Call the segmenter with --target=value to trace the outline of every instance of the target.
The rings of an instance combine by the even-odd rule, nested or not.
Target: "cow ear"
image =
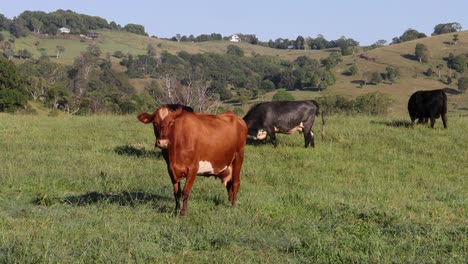
[[[138,120],[145,124],[147,124],[151,122],[152,122],[152,121],[154,117],[154,116],[147,113],[142,113],[137,116]]]
[[[180,107],[176,109],[174,113],[174,116],[177,117],[184,112],[184,111],[183,107]]]

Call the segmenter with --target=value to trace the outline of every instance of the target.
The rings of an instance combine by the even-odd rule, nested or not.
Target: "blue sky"
[[[369,45],[381,39],[391,42],[393,37],[399,37],[409,27],[429,35],[433,32],[434,26],[441,23],[457,22],[461,24],[464,30],[468,29],[468,0],[439,1],[431,0],[422,1],[402,0],[381,1],[377,0],[331,1],[300,0],[296,1],[239,0],[233,1],[217,0],[195,0],[187,1],[175,0],[153,1],[134,0],[128,1],[112,0],[11,0],[0,4],[0,13],[11,19],[26,10],[51,12],[60,9],[69,9],[78,13],[97,16],[124,26],[129,23],[142,24],[148,34],[160,37],[171,37],[177,34],[197,36],[203,34],[219,33],[226,36],[236,33],[254,34],[262,41],[280,38],[296,39],[297,36],[312,37],[322,34],[327,40],[334,40],[343,36],[359,41],[361,45]]]

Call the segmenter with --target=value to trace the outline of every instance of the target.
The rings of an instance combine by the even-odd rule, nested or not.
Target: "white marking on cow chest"
[[[199,167],[197,173],[200,174],[213,174],[214,172],[213,166],[212,166],[211,162],[207,161],[200,161],[199,163]]]

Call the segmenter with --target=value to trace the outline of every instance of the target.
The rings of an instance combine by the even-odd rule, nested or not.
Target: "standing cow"
[[[240,173],[244,156],[244,151],[247,135],[247,128],[244,121],[231,113],[216,115],[186,112],[182,108],[178,108],[174,111],[164,106],[151,115],[143,113],[138,116],[139,120],[146,124],[152,122],[157,136],[157,146],[165,151],[167,167],[173,186],[176,205],[174,210],[178,213],[180,206],[180,197],[183,197],[183,205],[179,215],[186,215],[189,197],[196,175],[213,176],[220,178],[227,190],[231,206],[235,205],[240,184]],[[180,182],[181,178],[186,178],[184,189],[181,190]]]
[[[295,131],[303,132],[306,148],[311,145],[313,147],[315,146],[314,141],[314,136],[312,129],[316,116],[320,114],[319,104],[313,100],[309,100],[307,101],[279,101],[259,103],[251,108],[244,118],[248,128],[248,134],[255,139],[262,140],[269,136],[274,146],[277,147],[277,141],[275,133],[281,133],[290,134]],[[324,128],[325,122],[322,112],[322,127],[321,131],[322,139],[323,140],[325,133]]]
[[[440,89],[436,90],[424,91],[418,91],[412,94],[408,102],[408,110],[411,120],[411,124],[413,127],[415,119],[418,119],[418,123],[426,123],[429,118],[431,122],[431,128],[434,128],[435,119],[442,117],[444,128],[447,128],[447,97],[444,91]]]

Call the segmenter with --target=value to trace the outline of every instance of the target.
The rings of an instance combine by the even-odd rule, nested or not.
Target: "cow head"
[[[145,124],[153,123],[154,132],[156,139],[155,146],[163,149],[167,148],[169,141],[169,135],[175,120],[179,116],[185,111],[189,112],[185,106],[179,105],[176,108],[172,105],[164,105],[158,109],[152,114],[142,113],[137,116],[138,120]]]

